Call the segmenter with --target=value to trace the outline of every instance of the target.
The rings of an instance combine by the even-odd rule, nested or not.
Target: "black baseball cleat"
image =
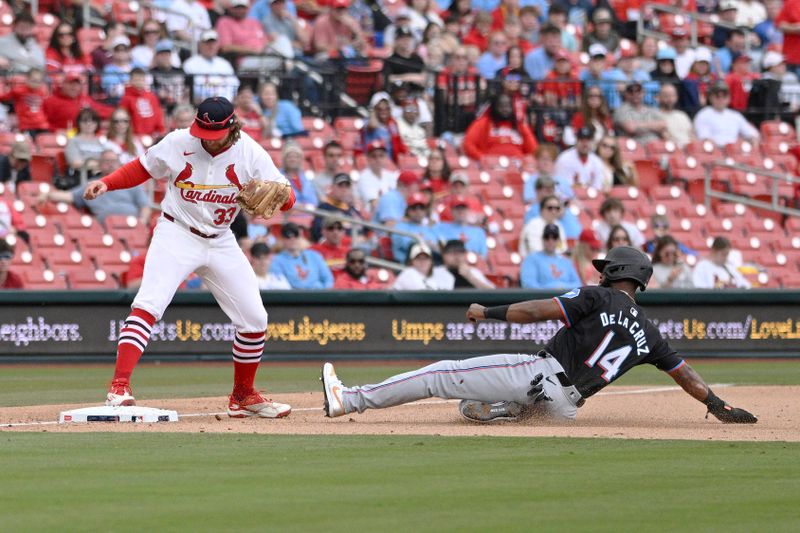
[[[503,401],[494,403],[488,403],[475,400],[462,400],[459,405],[459,412],[466,420],[479,423],[487,423],[507,421],[519,421],[523,406],[520,403]]]

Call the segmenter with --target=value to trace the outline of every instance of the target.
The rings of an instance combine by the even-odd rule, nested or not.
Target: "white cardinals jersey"
[[[201,140],[191,135],[188,129],[180,129],[170,133],[140,157],[140,162],[154,179],[168,178],[167,191],[161,205],[162,211],[188,226],[208,235],[215,235],[227,230],[240,209],[235,199],[238,192],[250,180],[276,181],[289,184],[288,180],[280,173],[269,155],[258,143],[242,131],[241,138],[226,150],[214,156],[210,155],[201,144]]]

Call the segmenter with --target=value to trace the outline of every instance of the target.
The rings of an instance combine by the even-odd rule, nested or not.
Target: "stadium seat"
[[[359,105],[364,106],[368,104],[370,99],[373,94],[383,89],[383,82],[382,78],[383,62],[379,60],[372,60],[366,65],[349,65],[346,67],[345,88],[344,93],[355,101]]]
[[[337,117],[334,121],[333,128],[337,136],[344,132],[360,132],[366,122],[363,118],[357,117]]]
[[[635,167],[637,172],[639,182],[638,187],[644,194],[648,194],[663,183],[664,176],[664,172],[657,162],[650,159],[639,159],[632,161]]]
[[[302,122],[304,129],[309,132],[310,136],[322,138],[328,140],[335,137],[334,131],[330,124],[321,118],[315,117],[302,117]]]
[[[33,290],[63,290],[68,288],[65,277],[55,275],[52,271],[45,271],[40,268],[32,268],[21,271],[21,275],[25,284],[26,289]],[[46,278],[46,272],[48,273]]]
[[[93,270],[86,270],[84,271],[74,271],[69,273],[67,277],[70,288],[77,290],[106,290],[119,288],[119,285],[115,278],[102,270],[97,271]]]
[[[631,138],[620,137],[618,140],[618,145],[623,159],[628,160],[647,159],[647,154],[643,145]]]
[[[709,140],[696,140],[687,144],[684,148],[686,154],[695,158],[700,165],[711,162],[724,160],[725,157],[723,151],[715,144]]]
[[[794,127],[787,123],[779,121],[772,121],[768,120],[761,123],[760,128],[760,132],[764,138],[770,141],[777,139],[794,143],[796,143],[798,140]]]
[[[46,155],[34,154],[31,159],[30,166],[31,180],[37,182],[52,183],[56,173],[55,170],[57,166],[55,157]]]

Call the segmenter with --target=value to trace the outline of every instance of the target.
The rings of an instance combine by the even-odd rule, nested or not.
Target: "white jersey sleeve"
[[[159,179],[168,175],[169,171],[168,156],[178,150],[176,140],[177,134],[177,130],[168,134],[156,144],[152,146],[139,158],[140,162],[143,166],[154,179]]]

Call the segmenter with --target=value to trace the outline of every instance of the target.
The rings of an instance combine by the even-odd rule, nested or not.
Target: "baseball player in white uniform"
[[[291,410],[290,406],[266,399],[254,389],[254,379],[264,348],[267,319],[254,271],[228,228],[240,209],[236,196],[252,180],[284,184],[290,188],[279,207],[282,211],[292,207],[295,199],[287,180],[279,172],[267,152],[242,130],[232,105],[226,98],[214,97],[201,102],[191,128],[172,131],[143,155],[100,180],[88,183],[84,195],[89,201],[111,190],[133,187],[150,179],[166,177],[169,183],[161,206],[162,214],[158,221],[147,253],[142,282],[119,338],[115,371],[105,405],[116,406],[136,404],[130,386],[131,373],[148,343],[153,324],[160,319],[182,281],[193,271],[199,275],[236,328],[233,345],[234,383],[228,406],[228,416],[275,418],[287,416]]]

